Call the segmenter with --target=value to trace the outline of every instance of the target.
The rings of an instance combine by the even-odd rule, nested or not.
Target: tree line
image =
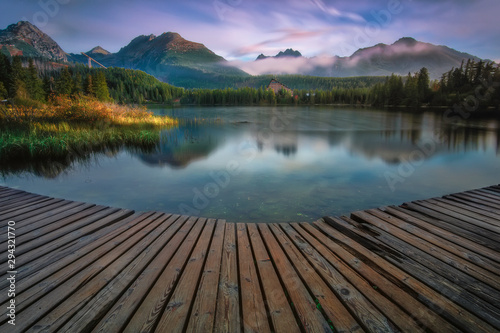
[[[428,69],[422,68],[419,72],[402,77],[393,74],[382,83],[375,84],[371,90],[371,97],[370,104],[376,106],[403,106],[410,107],[433,106],[450,106],[473,102],[479,107],[499,107],[500,99],[500,67],[492,62],[470,60],[462,62],[460,68],[453,68],[441,76],[440,80],[430,80]]]
[[[330,104],[361,105],[383,107],[411,107],[409,108],[451,106],[468,103],[470,109],[472,102],[477,108],[500,107],[500,67],[492,62],[468,60],[458,68],[454,68],[443,74],[440,80],[431,80],[428,69],[423,67],[420,71],[403,76],[393,74],[387,78],[373,77],[335,78],[318,78],[318,85],[327,83],[332,85],[325,89],[295,89],[292,94],[284,90],[275,94],[261,86],[257,88],[196,89],[186,90],[181,99],[181,104],[218,105],[287,105],[294,104],[299,105]],[[280,81],[290,88],[300,86],[299,81],[308,82],[315,78],[296,75],[288,75],[280,77]],[[252,79],[261,81],[261,76]]]
[[[389,77],[319,78],[296,75],[288,75],[280,77],[280,81],[290,87],[296,88],[292,93],[282,90],[275,94],[272,90],[265,88],[273,76],[258,76],[245,80],[262,83],[258,88],[248,87],[217,89],[183,89],[160,81],[143,71],[119,68],[88,68],[82,65],[71,66],[60,64],[50,66],[38,59],[15,57],[11,59],[0,53],[0,99],[10,98],[15,102],[37,101],[42,102],[47,101],[51,95],[67,95],[76,97],[80,95],[92,96],[101,101],[113,101],[124,104],[139,104],[150,103],[196,105],[302,105],[327,104],[370,105],[379,107],[392,106],[396,107],[451,106],[474,96],[481,107],[499,106],[500,96],[500,70],[498,65],[490,62],[469,60],[443,74],[440,80],[430,80],[428,69],[423,68],[417,73],[410,73],[404,77],[394,74]],[[312,82],[318,82],[318,89],[297,89],[308,86]]]
[[[80,95],[91,96],[100,101],[113,101],[123,104],[143,104],[148,102],[161,103],[172,103],[175,99],[179,99],[184,93],[184,89],[176,87],[160,81],[141,71],[118,68],[89,68],[82,65],[71,66],[60,64],[49,66],[43,61],[39,59],[15,57],[10,60],[5,54],[0,54],[0,99],[11,99],[14,103],[29,104],[35,102],[44,102],[49,100],[51,95],[67,95],[75,98]]]

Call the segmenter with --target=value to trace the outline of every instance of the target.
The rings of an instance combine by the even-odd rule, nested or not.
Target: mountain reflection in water
[[[163,131],[157,149],[126,148],[107,150],[57,163],[42,161],[30,163],[0,163],[0,167],[4,176],[0,184],[47,195],[145,211],[158,210],[173,213],[184,213],[244,222],[312,221],[324,215],[346,214],[352,211],[436,196],[499,183],[498,172],[500,165],[500,123],[498,119],[484,117],[451,123],[439,112],[388,111],[384,110],[329,107],[189,107],[185,108],[152,109],[156,113],[180,118],[179,128]],[[231,166],[235,170],[230,176],[227,170]],[[393,177],[391,186],[388,176]]]

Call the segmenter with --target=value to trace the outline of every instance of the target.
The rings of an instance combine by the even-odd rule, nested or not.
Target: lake
[[[323,216],[348,214],[352,211],[402,203],[500,183],[500,122],[495,119],[451,119],[443,116],[443,112],[419,112],[337,107],[209,107],[153,108],[153,112],[180,118],[179,128],[163,131],[159,147],[154,151],[120,149],[97,154],[86,160],[76,160],[64,168],[28,168],[4,171],[0,185],[51,196],[143,211],[157,211],[220,218],[233,222],[270,222],[313,221]]]

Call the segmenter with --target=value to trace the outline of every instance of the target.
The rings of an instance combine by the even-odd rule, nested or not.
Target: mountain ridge
[[[105,54],[101,53],[92,54],[94,58],[105,66],[110,67],[114,66],[142,70],[154,76],[163,81],[177,86],[189,88],[196,86],[196,81],[201,79],[205,82],[222,81],[225,76],[248,76],[248,74],[236,68],[227,65],[227,60],[208,49],[205,45],[184,39],[178,32],[165,32],[158,36],[153,34],[137,36],[117,52]],[[85,63],[86,59],[78,54],[70,54],[70,61]]]
[[[261,53],[256,59],[256,60],[260,60],[270,58],[292,57],[302,57],[302,54],[298,51],[291,48],[289,48],[284,51],[279,51],[279,53],[274,56],[265,56],[265,55]]]
[[[252,64],[245,64],[242,68],[253,75],[276,74],[295,74],[328,77],[373,76],[389,76],[394,73],[402,76],[419,71],[423,67],[427,68],[432,79],[438,79],[444,73],[455,67],[460,67],[462,62],[469,59],[477,61],[482,59],[468,53],[458,51],[447,46],[434,44],[418,41],[411,37],[403,37],[391,44],[379,43],[369,47],[359,49],[349,56],[317,56],[309,58],[303,57],[267,57],[262,55]]]
[[[57,43],[49,36],[43,32],[34,25],[27,21],[19,21],[18,23],[12,24],[5,29],[0,31],[0,48],[7,47],[10,55],[14,52],[18,55],[22,55],[30,57],[42,57],[58,61],[67,61],[67,55]]]
[[[418,41],[411,37],[403,37],[391,44],[380,43],[366,48],[361,48],[348,57],[328,56],[305,57],[298,51],[289,48],[271,57],[260,55],[254,62],[240,63],[236,66],[207,48],[204,44],[186,40],[178,32],[166,32],[157,36],[153,34],[137,36],[115,53],[111,53],[100,46],[95,47],[86,53],[107,67],[113,66],[141,70],[167,83],[186,88],[201,88],[228,87],[236,85],[251,74],[255,75],[270,74],[274,75],[289,74],[308,75],[326,77],[373,76],[387,76],[393,74],[406,75],[426,67],[429,71],[431,78],[436,79],[453,67],[458,68],[466,59],[481,60],[476,56],[455,50],[444,45],[436,45]],[[88,59],[81,54],[65,53],[54,40],[29,22],[20,21],[0,31],[0,51],[11,55],[22,55],[30,57],[40,57],[62,62],[87,63]]]

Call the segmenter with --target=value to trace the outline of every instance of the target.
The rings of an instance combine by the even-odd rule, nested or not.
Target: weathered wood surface
[[[355,212],[349,217],[325,217],[313,223],[282,223],[278,224],[228,223],[222,220],[173,215],[157,212],[142,213],[42,196],[0,186],[0,247],[5,255],[0,258],[0,332],[333,332],[500,332],[500,185],[491,187],[393,206]],[[15,221],[16,255],[16,326],[9,325],[6,306],[10,305],[7,252],[8,221]]]

